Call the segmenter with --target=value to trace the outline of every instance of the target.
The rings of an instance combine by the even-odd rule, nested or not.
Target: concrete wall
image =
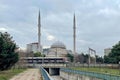
[[[64,79],[62,80],[101,80],[103,79],[99,79],[92,77],[80,75],[78,74],[68,73],[61,71],[60,72],[60,77]]]
[[[60,69],[58,68],[49,68],[49,74],[52,75],[59,75],[60,73]]]
[[[49,75],[53,76],[52,75],[56,76],[54,75],[60,75],[60,68],[44,68],[49,74]]]

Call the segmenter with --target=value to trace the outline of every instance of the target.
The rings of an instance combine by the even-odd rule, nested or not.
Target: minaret
[[[38,21],[38,51],[41,52],[41,24],[40,15],[40,11],[39,9]]]
[[[75,14],[74,12],[73,23],[73,54],[76,55],[76,22],[75,18]],[[75,60],[75,55],[74,57],[74,62]]]

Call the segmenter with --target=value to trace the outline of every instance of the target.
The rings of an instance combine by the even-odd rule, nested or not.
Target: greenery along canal
[[[70,73],[72,77],[73,75],[74,78],[76,78],[76,77],[81,79],[84,80],[89,80],[86,78],[90,77],[88,78],[97,78],[95,80],[101,79],[99,80],[103,79],[101,80],[120,80],[119,69],[116,69],[115,71],[115,69],[101,68],[102,69],[98,68],[84,68],[78,67],[80,68],[61,68],[61,71],[66,73],[70,75]],[[75,77],[74,77],[74,75],[78,75]],[[74,79],[72,79],[72,80],[76,80]],[[87,79],[82,79],[85,78]]]
[[[12,69],[10,70],[0,71],[0,80],[8,80],[15,75],[22,72],[26,70],[27,69]]]
[[[92,67],[88,68],[80,67],[76,67],[71,69],[76,70],[84,71],[93,72],[106,74],[117,75],[118,76],[119,75],[120,77],[120,69],[115,69],[103,68],[93,68],[95,67],[91,68]]]

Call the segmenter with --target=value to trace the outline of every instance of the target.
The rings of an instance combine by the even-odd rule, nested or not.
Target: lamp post
[[[88,53],[89,57],[88,58],[88,63],[90,66],[90,54],[92,54],[93,53],[95,57],[94,66],[95,68],[96,62],[96,50],[94,50],[91,48],[89,48]]]

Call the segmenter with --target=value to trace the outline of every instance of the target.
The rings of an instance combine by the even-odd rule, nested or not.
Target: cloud
[[[25,47],[27,43],[36,42],[37,40],[37,27],[38,11],[40,8],[41,14],[41,21],[42,29],[41,38],[43,46],[48,46],[53,43],[54,43],[55,40],[59,40],[66,44],[67,49],[72,49],[73,47],[73,15],[74,11],[76,13],[77,37],[77,50],[83,52],[84,50],[84,53],[89,46],[95,48],[98,52],[103,54],[103,49],[110,46],[110,47],[115,43],[120,40],[119,36],[120,32],[120,27],[119,29],[120,23],[119,24],[120,18],[120,10],[119,6],[120,2],[119,0],[115,1],[116,0],[90,0],[92,1],[86,0],[75,0],[77,1],[69,0],[24,0],[26,1],[18,0],[0,0],[0,27],[1,31],[8,31],[13,37],[17,43],[21,47]],[[6,25],[1,25],[1,24],[5,24]]]
[[[8,5],[2,4],[0,4],[0,10],[7,9],[9,8]]]
[[[48,41],[54,41],[55,39],[56,38],[52,35],[48,35],[47,38]]]
[[[93,0],[98,4],[102,4],[103,2],[103,0]]]
[[[104,9],[100,9],[98,12],[98,14],[109,15],[107,16],[114,15],[120,15],[120,12],[118,10],[110,8],[102,8]]]
[[[85,45],[87,44],[88,45],[92,43],[89,41],[84,40],[80,39],[78,40],[77,40],[80,44]]]
[[[55,41],[56,39],[56,37],[50,33],[52,32],[50,31],[54,31],[50,29],[51,30],[43,28],[42,31],[43,37],[44,35],[46,40],[47,38],[47,41]]]
[[[1,29],[0,27],[0,31],[3,32],[7,32],[8,30],[6,28],[2,27]]]

